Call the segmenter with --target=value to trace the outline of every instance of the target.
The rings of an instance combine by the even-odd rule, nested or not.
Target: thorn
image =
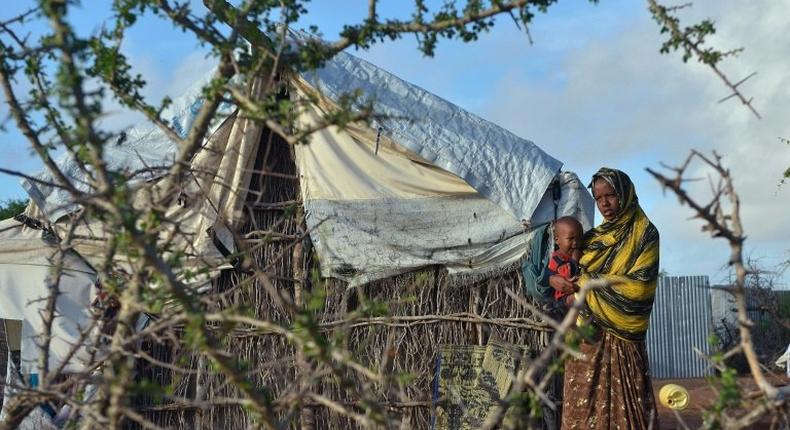
[[[721,99],[716,103],[722,103],[725,101],[729,100],[729,99],[737,96],[737,93],[733,93]]]
[[[738,82],[733,85],[733,87],[737,88],[738,86],[757,74],[757,72],[754,72],[742,79]]]
[[[374,155],[377,155],[379,147],[381,134],[382,130],[382,127],[378,127],[377,131],[375,148]]]
[[[518,30],[522,30],[521,29],[520,25],[517,19],[513,13],[513,11],[512,9],[508,11],[508,13],[513,20]]]

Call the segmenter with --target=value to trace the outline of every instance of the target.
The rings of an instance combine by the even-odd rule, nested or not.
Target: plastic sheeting
[[[328,97],[328,107],[346,93],[360,90],[375,101],[376,112],[388,117],[368,127],[355,124],[348,128],[356,137],[333,130],[323,130],[310,145],[298,149],[300,168],[311,176],[302,182],[312,238],[316,243],[325,276],[334,276],[359,283],[433,264],[445,264],[451,272],[478,274],[498,270],[518,260],[528,245],[522,222],[533,225],[550,220],[556,214],[547,190],[562,164],[531,143],[369,63],[342,52],[320,69],[292,79],[292,83],[303,91],[316,91]],[[192,237],[181,251],[208,261],[217,261],[218,253],[207,233],[211,229],[226,249],[234,250],[230,228],[239,219],[261,126],[233,115],[227,106],[222,108],[207,149],[192,160],[196,178],[187,178],[182,206],[174,206],[171,212]],[[173,159],[174,145],[156,126],[145,124],[131,129],[104,151],[110,168],[139,173],[137,181],[150,180]],[[75,208],[67,194],[31,181],[22,182],[40,211],[40,218],[53,222]],[[174,102],[164,114],[184,137],[203,103],[199,91],[207,76]],[[592,199],[573,177],[567,181],[559,215],[572,214],[591,221]],[[91,259],[89,250],[100,256],[104,232],[93,228],[88,240],[76,244]],[[87,183],[85,175],[68,155],[58,163],[74,183]],[[315,112],[302,112],[307,123],[317,121]],[[388,149],[370,156],[373,144]],[[51,182],[49,173],[41,173],[40,178]],[[356,139],[362,146],[346,145]],[[394,157],[383,157],[388,150]]]
[[[376,141],[376,133],[363,127],[350,127],[344,130],[330,127],[315,134],[310,144],[297,146],[296,155],[308,225],[324,276],[340,278],[356,285],[429,265],[444,265],[452,275],[487,276],[513,267],[526,252],[533,235],[516,217],[484,196],[456,175],[436,167],[389,141]],[[560,176],[562,193],[557,205],[556,216],[570,215],[578,218],[586,228],[591,228],[593,201],[573,173],[564,173]],[[546,223],[555,218],[553,196],[542,191],[532,223]],[[306,112],[301,116],[308,126],[313,125],[322,117],[318,112]],[[536,193],[531,187],[521,194]]]
[[[134,174],[130,179],[131,183],[147,181],[159,177],[163,168],[169,167],[175,158],[176,146],[158,126],[146,121],[121,132],[117,141],[104,147],[104,155],[108,168]],[[203,104],[202,94],[203,86],[209,82],[212,72],[189,87],[184,94],[174,99],[172,104],[163,111],[162,115],[180,135],[184,139]],[[78,206],[73,203],[67,191],[37,182],[24,179],[20,182],[47,221],[54,222],[63,216],[76,210]],[[55,161],[63,173],[79,190],[88,191],[88,178],[70,153],[64,153]],[[216,119],[210,127],[210,131],[216,130],[228,115],[233,113],[235,106],[222,103]],[[36,176],[44,182],[57,183],[49,171],[45,170]]]
[[[40,336],[44,331],[42,316],[52,287],[56,282],[60,292],[56,304],[56,316],[52,325],[52,341],[50,345],[50,369],[58,366],[70,355],[73,345],[81,343],[81,331],[90,325],[92,318],[90,304],[93,298],[95,281],[94,271],[76,253],[69,251],[63,253],[59,281],[55,277],[60,251],[52,239],[42,230],[29,228],[13,219],[0,222],[0,304],[0,319],[22,320],[21,345],[21,365],[23,373],[38,373],[39,346]],[[81,358],[86,351],[80,347],[65,368],[67,372],[82,369]]]
[[[532,143],[445,100],[397,77],[372,64],[346,53],[339,53],[318,70],[304,73],[303,78],[318,91],[334,102],[348,92],[360,90],[368,97],[374,99],[377,112],[390,117],[372,125],[375,130],[381,127],[383,135],[427,161],[461,178],[481,194],[518,218],[529,221],[544,192],[562,164]],[[137,180],[147,180],[156,176],[158,170],[174,159],[175,145],[158,127],[146,122],[127,130],[115,144],[105,147],[105,155],[109,168],[138,173]],[[202,105],[201,88],[210,79],[211,73],[193,85],[162,114],[184,138]],[[50,222],[76,209],[67,192],[23,179],[22,185]],[[63,172],[77,184],[87,184],[86,177],[70,155],[65,154],[57,161]],[[218,128],[222,119],[233,113],[230,105],[222,105],[219,118],[211,130]],[[47,171],[38,175],[43,181],[55,182]]]
[[[534,224],[553,218],[553,203],[542,203],[548,187],[562,164],[531,143],[371,64],[342,52],[319,70],[293,79],[293,83],[303,91],[315,91],[328,96],[327,106],[349,91],[360,90],[376,100],[376,111],[391,117],[372,127],[352,125],[349,130],[368,147],[377,141],[384,152],[396,153],[382,165],[380,157],[356,157],[353,146],[343,146],[344,153],[335,153],[337,160],[352,159],[350,163],[334,167],[317,155],[300,167],[321,178],[321,185],[311,189],[311,181],[303,181],[309,223],[326,275],[362,282],[432,264],[445,264],[451,272],[485,273],[515,262],[526,248],[521,220]],[[216,263],[220,256],[206,233],[210,227],[227,250],[235,250],[229,228],[238,220],[261,130],[253,122],[231,116],[221,124],[215,124],[209,146],[193,160],[193,171],[208,173],[185,183],[184,206],[174,206],[171,211],[186,229],[192,239],[180,247],[188,254]],[[137,179],[150,179],[173,158],[174,146],[159,129],[149,124],[130,129],[118,144],[108,146],[105,152],[110,168],[144,172]],[[33,182],[23,183],[44,218],[53,222],[74,208],[66,194]],[[174,102],[165,115],[184,136],[202,104],[199,92],[204,78]],[[101,257],[105,232],[87,225],[79,230],[86,239],[75,244],[88,260]],[[582,210],[585,191],[576,185],[569,214],[592,217]],[[71,157],[64,157],[59,164],[76,183],[86,182]],[[351,199],[375,199],[380,203],[366,205],[366,218],[355,215],[360,205],[347,204]],[[433,224],[428,230],[409,229],[417,218],[411,214],[420,213]],[[343,134],[320,132],[311,147]],[[341,187],[339,196],[322,196],[315,193]],[[315,112],[304,112],[305,122],[316,122]],[[427,198],[432,203],[420,205],[411,198]],[[368,171],[360,175],[351,174],[350,167]],[[362,234],[377,228],[383,233],[372,236]],[[434,228],[439,224],[445,224],[450,233]],[[328,217],[347,218],[327,223]],[[339,168],[346,176],[334,174]],[[381,178],[381,185],[370,179]],[[40,177],[51,180],[46,172]],[[349,270],[358,274],[349,278]],[[303,155],[312,151],[298,150]]]
[[[429,162],[460,177],[482,195],[521,220],[530,220],[544,192],[563,164],[539,148],[532,142],[522,138],[455,105],[370,63],[342,51],[330,60],[322,69],[304,74],[305,79],[316,89],[331,100],[338,100],[340,96],[356,88],[375,101],[375,111],[388,119],[373,122],[373,129],[381,128],[383,135]]]
[[[209,136],[203,149],[196,154],[178,189],[179,194],[175,204],[169,207],[165,215],[171,222],[162,226],[161,236],[170,242],[169,248],[182,253],[186,258],[185,264],[199,271],[206,268],[214,269],[226,263],[225,258],[213,242],[217,239],[229,252],[235,252],[236,248],[231,231],[241,218],[244,204],[263,127],[260,122],[234,114],[227,117]],[[107,237],[116,233],[106,231],[106,226],[99,222],[82,222],[76,227],[75,237],[71,242],[75,250],[92,264],[101,265],[105,257]],[[162,200],[158,183],[152,182],[145,187],[140,187],[135,196],[134,207],[140,207]],[[46,214],[39,210],[38,201],[36,205],[28,208],[27,215],[35,219],[46,218]],[[70,227],[69,223],[55,223],[51,227],[64,236]],[[116,263],[125,268],[126,259],[120,253],[116,258]],[[259,82],[253,83],[253,91],[257,91]],[[172,234],[176,225],[180,234]]]

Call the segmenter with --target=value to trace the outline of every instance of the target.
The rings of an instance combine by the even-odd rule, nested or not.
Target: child
[[[553,273],[561,276],[566,279],[572,279],[578,276],[580,273],[578,262],[581,256],[581,245],[583,233],[583,227],[577,219],[569,216],[565,216],[556,220],[554,224],[554,238],[557,250],[553,252],[549,261],[548,269]],[[573,294],[559,291],[554,291],[554,298],[569,307],[573,301]]]

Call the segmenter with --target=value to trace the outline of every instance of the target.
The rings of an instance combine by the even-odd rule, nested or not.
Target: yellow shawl
[[[659,232],[640,208],[632,181],[626,174],[618,170],[602,168],[593,176],[593,180],[604,179],[612,185],[620,199],[620,212],[615,220],[607,221],[586,233],[584,252],[579,264],[584,270],[579,282],[580,287],[592,279],[603,279],[610,282],[609,286],[592,290],[587,293],[586,308],[579,320],[580,325],[590,320],[602,328],[625,340],[644,340],[652,308],[657,281],[659,261]]]

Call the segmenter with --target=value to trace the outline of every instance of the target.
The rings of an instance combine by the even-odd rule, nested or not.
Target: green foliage
[[[704,427],[714,429],[721,428],[723,423],[722,418],[722,414],[729,409],[735,408],[739,406],[742,398],[740,389],[737,379],[738,372],[734,369],[726,366],[722,353],[718,353],[711,356],[712,361],[720,370],[719,375],[707,378],[712,386],[716,388],[718,395],[712,406],[703,412]]]
[[[0,220],[8,219],[17,215],[23,213],[27,205],[27,201],[20,199],[9,199],[4,202],[0,203]]]
[[[467,42],[476,41],[481,33],[489,31],[495,24],[495,16],[507,11],[517,26],[530,24],[535,16],[535,11],[545,13],[556,0],[534,0],[525,2],[521,7],[514,8],[516,13],[503,7],[505,2],[473,0],[467,0],[462,6],[452,1],[445,2],[438,8],[432,12],[424,0],[416,0],[410,21],[388,20],[381,21],[375,15],[356,25],[345,25],[340,35],[354,46],[363,49],[369,49],[373,44],[401,38],[404,33],[414,33],[418,42],[418,48],[425,56],[432,57],[435,53],[439,39],[456,40]],[[475,16],[482,17],[482,19],[470,19]]]
[[[593,324],[584,324],[578,325],[566,333],[564,341],[567,345],[575,350],[578,350],[581,342],[592,340],[600,336],[600,329]]]
[[[306,293],[307,299],[306,301],[307,305],[307,309],[312,312],[318,312],[322,311],[325,307],[326,303],[326,296],[327,292],[323,281],[314,284],[312,290]]]
[[[790,322],[790,295],[780,294],[779,299],[777,303],[777,316],[781,319],[787,322]]]
[[[134,384],[130,394],[135,395],[144,395],[148,397],[156,404],[160,404],[165,400],[166,396],[172,394],[173,388],[169,386],[163,386],[151,380],[144,378]]]
[[[704,47],[707,37],[715,34],[716,30],[714,22],[707,19],[691,26],[681,27],[680,20],[676,15],[677,11],[691,5],[687,4],[679,6],[667,7],[652,1],[650,9],[654,19],[661,27],[660,32],[668,35],[668,39],[661,45],[660,53],[668,53],[672,51],[682,50],[683,54],[682,59],[685,63],[691,58],[696,56],[699,62],[715,67],[724,57],[735,55],[743,50],[742,48],[726,51],[721,51],[711,47]]]

